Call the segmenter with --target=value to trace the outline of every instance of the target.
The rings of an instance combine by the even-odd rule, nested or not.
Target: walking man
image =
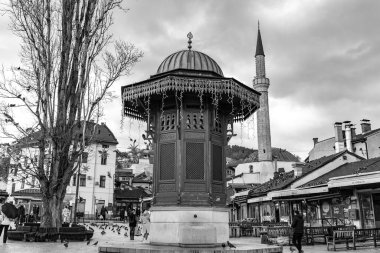
[[[301,242],[302,241],[304,226],[304,220],[302,214],[297,210],[296,209],[295,214],[291,227],[293,228],[293,237],[292,242],[295,247],[296,247],[299,253],[303,253]],[[290,248],[291,252],[294,252],[294,248],[291,246]]]
[[[130,240],[134,240],[135,230],[135,229],[137,225],[137,219],[134,208],[129,214],[128,216],[129,220],[130,236]]]

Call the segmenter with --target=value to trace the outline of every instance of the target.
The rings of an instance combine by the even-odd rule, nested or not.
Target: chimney
[[[296,162],[292,164],[292,165],[294,172],[294,177],[298,177],[302,175],[302,171],[304,163],[300,162]]]
[[[346,147],[349,152],[353,152],[352,142],[351,129],[351,125],[349,121],[348,121],[346,122],[345,123],[345,129],[346,133],[345,131],[346,143]]]
[[[356,135],[356,129],[355,126],[354,128],[352,124],[351,129],[351,135],[352,139],[355,139]]]
[[[361,125],[362,133],[367,133],[365,132],[371,131],[371,125],[370,120],[366,119],[362,119],[361,121]]]
[[[335,152],[338,153],[344,150],[344,144],[342,128],[342,124],[341,122],[337,122],[334,124],[335,136]]]
[[[314,138],[313,139],[314,147],[318,142],[318,138],[316,137]]]

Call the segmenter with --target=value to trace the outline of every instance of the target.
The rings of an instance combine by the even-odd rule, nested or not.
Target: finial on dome
[[[188,42],[189,46],[188,44],[188,49],[191,50],[192,46],[191,47],[192,41],[193,36],[191,32],[190,31],[187,35],[188,40],[189,38]]]
[[[258,30],[260,30],[260,23],[258,19]]]

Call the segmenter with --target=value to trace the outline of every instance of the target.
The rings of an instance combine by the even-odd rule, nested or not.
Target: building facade
[[[113,208],[116,155],[116,151],[117,140],[109,128],[104,123],[94,125],[94,132],[91,143],[87,146],[82,156],[82,162],[77,173],[74,174],[67,188],[64,204],[74,206],[76,191],[78,184],[78,204],[77,211],[88,216],[93,216],[103,205],[110,208]],[[28,207],[36,204],[40,206],[40,211],[42,208],[41,196],[39,193],[39,183],[35,176],[27,172],[32,169],[34,164],[36,164],[38,155],[38,149],[32,145],[21,147],[20,155],[19,153],[16,159],[11,159],[14,166],[10,171],[7,183],[7,192],[14,198],[17,203],[24,203],[29,213]]]
[[[321,157],[326,156],[346,150],[354,153],[366,159],[380,157],[380,128],[372,130],[370,121],[366,119],[362,119],[360,124],[361,128],[361,132],[359,135],[356,131],[356,129],[353,124],[349,121],[341,122],[335,122],[334,127],[335,136],[324,140],[319,141],[318,138],[313,138],[314,146],[309,153],[308,161],[312,161]]]

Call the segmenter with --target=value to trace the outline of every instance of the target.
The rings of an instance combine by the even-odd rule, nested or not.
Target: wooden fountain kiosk
[[[200,52],[192,50],[191,42],[192,36],[189,32],[188,49],[176,52],[167,57],[160,65],[156,73],[146,80],[122,87],[123,116],[129,117],[147,122],[147,129],[142,138],[150,141],[154,150],[153,189],[154,196],[151,211],[150,243],[160,245],[174,245],[182,247],[213,247],[227,241],[229,237],[228,216],[228,211],[226,207],[225,148],[229,140],[233,135],[233,122],[244,121],[258,109],[260,93],[233,78],[226,78],[218,64],[209,56]]]

